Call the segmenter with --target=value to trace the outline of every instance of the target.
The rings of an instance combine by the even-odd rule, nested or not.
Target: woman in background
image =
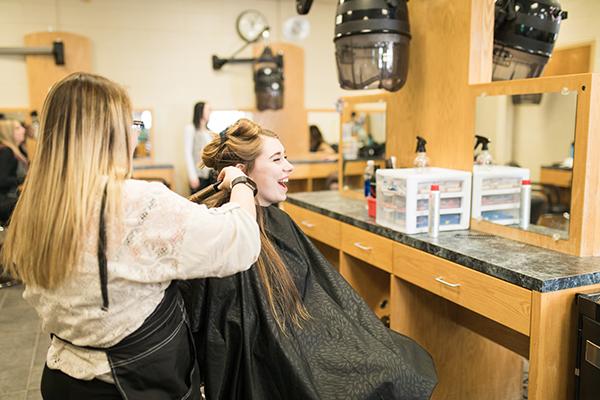
[[[233,165],[243,165],[244,170],[257,186],[257,212],[261,235],[261,252],[255,267],[229,278],[196,280],[182,285],[189,310],[207,399],[301,400],[428,399],[437,381],[431,357],[415,342],[386,328],[367,305],[325,259],[287,214],[276,206],[286,198],[288,180],[294,167],[287,161],[284,148],[275,134],[248,120],[240,120],[204,148],[203,162],[218,171]],[[206,201],[209,206],[217,206],[227,201],[228,193],[218,192]]]
[[[230,202],[212,210],[190,202],[160,184],[130,179],[137,134],[132,128],[131,103],[124,89],[103,77],[76,72],[56,84],[47,96],[43,109],[37,151],[11,221],[0,257],[1,264],[25,284],[24,298],[34,306],[42,321],[42,329],[52,336],[41,381],[41,393],[45,400],[82,399],[200,399],[200,380],[188,323],[180,294],[171,280],[230,275],[248,269],[257,259],[260,244],[252,190],[247,185],[235,183],[245,174],[234,166],[221,170],[222,187],[230,188]]]
[[[26,130],[19,121],[7,119],[8,120],[0,120],[0,225],[6,224],[16,204],[19,192],[19,187],[24,181],[28,165],[28,161],[26,156],[21,147],[25,141],[25,136]]]
[[[319,128],[315,125],[309,125],[310,139],[310,152],[315,152],[327,154],[336,154],[335,150],[325,141]]]
[[[204,102],[199,102],[194,105],[193,119],[193,123],[185,126],[184,133],[184,150],[186,167],[189,183],[191,193],[194,193],[215,182],[211,174],[212,169],[200,165],[202,152],[204,148],[213,138],[213,134],[208,130],[207,126],[210,116],[211,110],[209,105]]]

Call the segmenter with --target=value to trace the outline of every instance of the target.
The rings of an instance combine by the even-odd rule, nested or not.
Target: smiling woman
[[[286,199],[286,181],[294,169],[285,156],[285,150],[275,134],[248,120],[239,120],[205,148],[203,159],[205,164],[218,170],[228,166],[236,166],[244,170],[258,187],[257,212],[261,236],[261,252],[257,263],[249,270],[228,278],[194,280],[181,283],[192,324],[200,366],[204,376],[206,397],[226,400],[243,399],[363,399],[367,398],[396,399],[428,399],[437,381],[431,357],[411,339],[387,329],[359,296],[325,259],[287,214],[279,209],[276,204]],[[228,192],[221,191],[206,200],[208,206],[216,206],[228,200]]]

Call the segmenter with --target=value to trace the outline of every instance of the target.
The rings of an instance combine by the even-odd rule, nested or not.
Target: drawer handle
[[[372,250],[372,247],[366,246],[362,244],[359,242],[355,242],[354,245],[355,246],[360,249],[368,252]]]
[[[435,278],[436,281],[443,284],[448,286],[454,288],[460,287],[462,285],[459,283],[453,283],[447,282],[442,276]]]
[[[302,223],[301,224],[308,228],[314,228],[315,226],[314,224],[309,222],[305,220],[304,220],[300,222]]]

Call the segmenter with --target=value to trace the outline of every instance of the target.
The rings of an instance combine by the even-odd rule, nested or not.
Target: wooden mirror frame
[[[470,99],[473,112],[473,121],[471,121],[471,132],[474,136],[476,98],[481,95],[516,95],[520,94],[560,92],[564,88],[577,92],[574,156],[571,190],[571,203],[569,227],[569,238],[565,240],[555,238],[537,233],[499,225],[487,221],[471,219],[471,229],[481,231],[576,256],[600,256],[600,208],[598,202],[600,198],[600,163],[598,163],[598,149],[600,149],[600,74],[578,74],[576,75],[556,76],[522,80],[506,81],[470,85]]]
[[[385,126],[386,134],[386,144],[385,159],[389,158],[390,150],[388,143],[390,135],[390,130],[389,128],[392,114],[390,105],[391,93],[384,92],[382,93],[367,95],[342,97],[340,100],[342,106],[342,110],[340,114],[340,123],[338,159],[338,174],[339,190],[343,195],[358,198],[363,198],[363,194],[357,194],[352,191],[344,189],[344,172],[343,168],[344,164],[343,151],[343,125],[350,120],[352,111],[357,104],[366,103],[386,102],[386,122]],[[378,165],[383,168],[385,164],[383,160]],[[364,166],[360,167],[363,172],[366,165],[366,161]]]

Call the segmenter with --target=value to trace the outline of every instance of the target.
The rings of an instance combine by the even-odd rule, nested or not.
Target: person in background
[[[208,130],[207,126],[210,116],[211,110],[209,105],[204,102],[199,102],[194,105],[193,119],[193,123],[185,126],[184,133],[184,147],[186,168],[188,176],[190,189],[192,194],[206,187],[210,184],[214,182],[211,169],[200,165],[201,158],[201,154],[205,145],[213,139],[213,134]]]
[[[8,119],[0,120],[0,225],[6,224],[16,204],[19,193],[19,187],[24,181],[28,166],[27,156],[23,151],[21,147],[25,141],[25,135],[26,131],[23,125],[19,121]]]
[[[325,141],[321,132],[319,128],[315,125],[309,125],[310,139],[310,152],[315,152],[322,153],[330,155],[336,153],[334,149]]]
[[[203,162],[218,171],[233,165],[240,165],[257,186],[257,212],[261,234],[261,253],[255,266],[249,270],[231,277],[219,279],[202,279],[185,282],[182,287],[192,323],[200,365],[205,381],[206,399],[237,400],[310,400],[333,399],[355,400],[374,399],[397,400],[405,399],[424,400],[430,397],[437,380],[432,360],[425,350],[412,340],[386,328],[369,307],[325,258],[302,231],[278,205],[286,199],[287,183],[294,168],[287,160],[284,148],[276,134],[248,120],[241,119],[204,148]],[[205,200],[208,206],[219,206],[228,200],[228,192],[218,192]]]
[[[162,184],[129,179],[132,172],[133,150],[137,141],[130,100],[123,88],[103,77],[85,73],[74,73],[54,85],[47,97],[42,111],[38,147],[10,224],[0,256],[0,263],[26,286],[23,297],[34,306],[42,322],[42,329],[52,337],[41,382],[41,393],[45,400],[72,399],[200,399],[200,378],[189,327],[181,296],[172,280],[208,277],[223,277],[248,269],[258,258],[260,244],[253,191],[243,171],[234,165],[220,171],[221,189],[228,189],[230,201],[212,209],[193,203],[169,190]]]

